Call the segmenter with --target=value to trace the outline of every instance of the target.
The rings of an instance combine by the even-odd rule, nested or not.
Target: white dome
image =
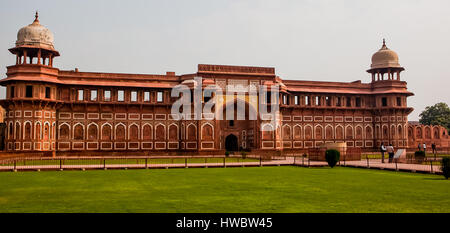
[[[383,44],[381,49],[375,53],[373,55],[371,61],[372,61],[371,68],[371,69],[378,68],[401,68],[399,61],[398,55],[395,51],[391,50],[386,46],[385,41],[383,38]]]
[[[41,47],[50,49],[54,49],[53,43],[54,39],[53,33],[48,29],[40,24],[38,18],[38,13],[36,12],[35,19],[33,23],[20,29],[18,32],[17,37],[16,46],[21,46],[26,45],[36,47]]]

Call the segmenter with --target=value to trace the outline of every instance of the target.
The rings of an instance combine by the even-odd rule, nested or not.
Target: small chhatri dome
[[[399,59],[397,53],[392,50],[391,49],[387,48],[384,38],[383,40],[383,44],[380,50],[373,54],[372,59],[371,69],[382,68],[401,68],[400,64],[399,63]]]
[[[53,33],[45,27],[41,25],[38,19],[38,13],[36,10],[35,18],[34,22],[31,24],[22,28],[18,31],[16,45],[17,47],[24,46],[34,47],[45,48],[53,50],[54,48],[53,44],[54,40]]]

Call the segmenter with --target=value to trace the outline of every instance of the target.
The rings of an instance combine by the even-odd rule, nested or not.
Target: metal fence
[[[178,167],[182,168],[195,167],[211,167],[254,166],[271,165],[271,163],[280,163],[284,165],[283,161],[286,161],[285,157],[263,158],[265,157],[249,155],[249,156],[163,156],[134,157],[126,156],[121,157],[119,156],[101,157],[97,156],[73,157],[58,157],[54,158],[48,157],[29,157],[5,159],[0,161],[0,171],[43,170],[74,170],[97,169],[117,169],[140,168],[161,168]]]
[[[29,157],[13,158],[0,160],[0,171],[29,171],[52,170],[75,170],[98,169],[138,169],[161,168],[227,167],[276,166],[290,165],[308,167],[319,167],[328,166],[326,161],[318,160],[308,153],[298,154],[292,153],[281,156],[268,156],[252,155],[242,156],[230,155],[229,157],[223,156],[146,156],[148,157],[114,156],[105,157],[97,156],[71,157]],[[385,163],[381,163],[381,155],[362,155],[359,159],[355,160],[351,153],[357,154],[358,150],[349,150],[347,155],[353,157],[348,160],[345,154],[336,166],[380,169],[399,171],[403,171],[429,173],[441,173],[441,157],[426,157],[423,159],[417,159],[412,156],[407,156],[406,161],[401,162],[395,159],[390,162],[386,155]]]

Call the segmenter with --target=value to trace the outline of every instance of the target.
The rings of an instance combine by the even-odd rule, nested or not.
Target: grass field
[[[445,180],[442,176],[339,167],[335,168],[267,167],[219,168],[140,170],[115,170],[24,172],[0,172],[0,212],[412,212],[450,212],[450,180]]]

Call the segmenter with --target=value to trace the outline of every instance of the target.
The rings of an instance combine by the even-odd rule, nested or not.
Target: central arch
[[[227,136],[225,140],[225,149],[228,151],[238,151],[238,139],[235,135],[231,134]]]
[[[257,113],[253,107],[247,101],[237,98],[222,105],[220,109],[216,111],[217,116],[219,120],[217,126],[219,131],[219,135],[221,143],[220,149],[227,149],[227,137],[233,134],[236,138],[236,150],[245,149],[254,149],[258,143],[256,139],[258,135],[257,128],[257,120],[253,119],[253,116],[257,118]],[[233,115],[227,116],[227,110],[232,110]],[[240,106],[245,108],[238,110],[239,105]],[[238,117],[238,111],[240,112]]]

